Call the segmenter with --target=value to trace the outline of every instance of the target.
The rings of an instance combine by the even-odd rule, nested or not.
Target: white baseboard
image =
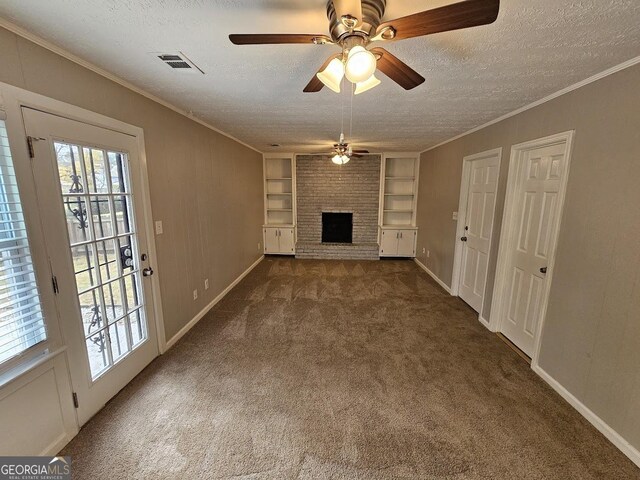
[[[633,462],[640,468],[640,452],[598,416],[572,394],[538,365],[535,365],[531,368],[584,417],[613,444]]]
[[[217,296],[169,340],[166,343],[166,347],[165,352],[175,344],[209,312],[216,304],[248,274],[265,258],[263,254],[260,258],[249,267]]]
[[[439,284],[449,295],[453,295],[452,294],[450,287],[448,286],[431,271],[423,264],[416,258],[414,258],[415,263],[421,268]]]
[[[39,456],[54,456],[58,454],[77,434],[79,430],[76,429],[71,435],[66,433],[62,435],[48,446],[41,452],[40,452]]]
[[[479,315],[478,319],[480,322],[482,324],[488,329],[491,331],[490,322],[481,315]]]

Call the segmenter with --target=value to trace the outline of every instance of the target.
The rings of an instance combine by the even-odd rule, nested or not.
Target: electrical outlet
[[[424,248],[422,248],[422,254],[425,254],[426,253],[426,249]]]
[[[205,279],[204,282],[204,286],[205,290],[208,290],[209,288],[209,279]]]
[[[193,300],[197,300],[198,296],[198,291],[197,289],[193,291]]]
[[[428,249],[426,253],[427,258],[431,257],[430,256],[430,252]]]
[[[162,221],[156,221],[155,223],[155,227],[156,235],[160,235],[163,234],[163,226]]]

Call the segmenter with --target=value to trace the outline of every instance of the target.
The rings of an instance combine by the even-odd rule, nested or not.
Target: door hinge
[[[54,274],[54,276],[52,276],[52,284],[53,290],[55,295],[59,294],[59,288],[57,278]]]
[[[31,159],[35,158],[34,143],[35,141],[46,140],[46,139],[41,137],[37,137],[27,136],[27,143],[29,156]]]
[[[80,407],[79,406],[78,397],[76,392],[73,392],[72,395],[73,400],[73,404],[76,409]]]
[[[35,155],[34,152],[33,141],[33,137],[29,136],[27,136],[27,142],[29,157],[33,159]]]

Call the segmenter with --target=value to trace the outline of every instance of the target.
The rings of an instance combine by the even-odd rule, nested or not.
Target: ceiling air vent
[[[153,55],[157,56],[163,63],[172,69],[183,72],[196,73],[198,72],[204,74],[204,72],[181,52],[176,53],[166,53],[160,54],[154,53]]]

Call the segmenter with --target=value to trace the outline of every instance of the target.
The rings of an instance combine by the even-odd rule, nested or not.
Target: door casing
[[[503,149],[502,147],[490,150],[467,156],[463,158],[463,168],[461,182],[458,212],[458,218],[456,230],[456,241],[454,255],[451,295],[458,296],[461,277],[463,254],[463,242],[459,239],[464,236],[467,216],[468,197],[470,186],[472,162],[497,157],[498,159],[498,173],[500,170]],[[481,323],[489,328],[489,322],[482,315],[482,311],[487,300],[485,292],[478,318]],[[492,231],[490,241],[489,251],[491,251],[494,236],[492,227]],[[494,224],[495,222],[495,211],[497,207],[497,200],[494,204]],[[486,280],[485,282],[485,291],[486,293]]]
[[[525,142],[512,146],[501,230],[496,271],[489,323],[489,329],[494,332],[500,331],[504,316],[503,312],[506,296],[505,290],[508,282],[508,271],[510,263],[509,254],[513,246],[514,239],[511,233],[517,225],[518,220],[517,200],[520,188],[520,168],[526,152],[538,148],[565,143],[566,167],[558,195],[558,214],[555,220],[555,234],[551,241],[553,245],[557,246],[563,215],[565,198],[569,175],[575,131],[569,131]],[[532,368],[537,368],[542,335],[548,304],[550,289],[553,280],[555,259],[557,249],[554,247],[550,260],[540,307],[540,320],[536,331],[532,361]]]

